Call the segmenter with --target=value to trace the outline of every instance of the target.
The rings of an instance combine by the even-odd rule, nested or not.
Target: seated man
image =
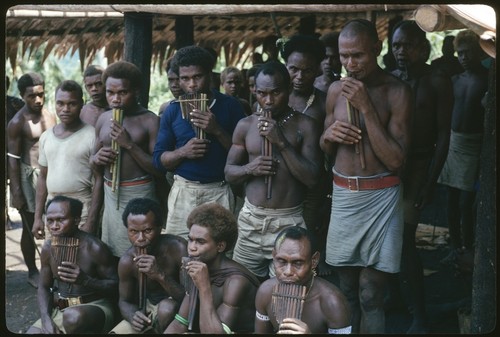
[[[120,259],[118,267],[119,279],[119,308],[124,319],[110,332],[118,334],[130,334],[148,331],[152,332],[161,333],[174,317],[184,296],[184,289],[179,282],[179,273],[182,261],[182,257],[187,255],[186,240],[180,237],[168,234],[161,234],[162,224],[162,211],[160,206],[156,201],[146,198],[136,198],[129,201],[123,213],[122,220],[127,229],[128,237],[132,245]]]
[[[175,318],[164,333],[186,333],[192,324],[192,332],[196,332],[216,334],[236,332],[252,332],[254,327],[254,320],[248,318],[253,317],[255,309],[255,296],[259,283],[252,273],[243,266],[227,257],[225,253],[233,248],[238,235],[238,231],[236,219],[232,213],[221,205],[214,203],[206,203],[195,208],[188,217],[187,224],[189,229],[188,240],[188,250],[190,261],[183,264],[185,281],[192,282],[192,286],[185,289],[190,292],[184,299]],[[198,293],[199,306],[196,302],[196,293]]]
[[[302,334],[309,333],[349,334],[351,330],[350,322],[351,316],[347,300],[337,287],[321,277],[315,278],[314,270],[318,264],[320,256],[318,251],[313,252],[313,246],[310,235],[305,228],[294,226],[285,229],[278,234],[272,254],[276,277],[266,280],[259,288],[256,298],[256,309],[255,332],[259,333]],[[275,290],[282,283],[301,285],[306,287],[305,295],[301,317],[284,317],[279,324],[278,319],[286,310],[283,306],[276,309],[272,304]]]
[[[51,239],[45,240],[41,253],[41,266],[37,297],[41,318],[25,332],[31,334],[43,333],[48,334],[59,334],[106,333],[114,326],[118,311],[115,304],[118,281],[118,277],[112,253],[104,243],[94,236],[78,229],[83,204],[78,200],[60,195],[48,201],[46,209],[46,225],[51,234]]]

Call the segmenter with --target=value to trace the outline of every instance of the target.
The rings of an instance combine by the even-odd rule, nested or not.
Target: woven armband
[[[183,325],[187,327],[188,325],[188,320],[178,314],[175,315],[175,320],[176,320],[182,324]]]
[[[21,159],[21,157],[10,153],[7,153],[7,156],[12,157],[10,158],[19,159],[17,160]]]
[[[269,316],[265,315],[262,314],[257,311],[256,312],[256,317],[260,320],[265,321],[269,321],[269,319],[270,321]]]
[[[328,334],[351,334],[352,326],[347,326],[347,327],[336,329],[332,328],[328,328]]]
[[[225,333],[228,334],[233,334],[233,333],[229,327],[224,323],[222,321],[222,326]]]

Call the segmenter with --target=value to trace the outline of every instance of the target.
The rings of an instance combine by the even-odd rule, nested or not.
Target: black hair
[[[137,215],[145,215],[151,211],[154,216],[154,225],[158,227],[162,227],[163,211],[159,203],[154,200],[147,198],[134,198],[129,201],[122,214],[123,225],[128,228],[128,217],[130,214]]]
[[[84,71],[83,75],[84,79],[86,77],[98,75],[102,75],[104,71],[104,68],[98,65],[89,65]]]
[[[140,69],[134,64],[126,61],[117,61],[108,66],[102,75],[102,79],[104,83],[106,82],[109,77],[120,79],[128,79],[130,82],[131,88],[136,89],[140,89],[142,85],[142,73]]]
[[[281,51],[281,55],[286,62],[289,56],[294,52],[311,55],[315,59],[318,66],[325,57],[325,47],[321,41],[316,37],[308,35],[297,34],[293,36],[285,43],[283,48]]]
[[[297,226],[291,226],[286,228],[279,232],[275,240],[274,245],[274,249],[277,251],[285,239],[289,239],[297,241],[301,240],[305,238],[309,242],[310,246],[310,251],[311,257],[316,250],[317,244],[316,246],[316,241],[309,231],[307,229]]]
[[[58,195],[53,198],[47,202],[46,207],[46,212],[52,203],[57,202],[61,203],[65,202],[69,203],[70,212],[72,217],[76,218],[80,218],[82,213],[83,205],[83,204],[80,200],[69,197],[62,195]]]
[[[31,72],[33,73],[29,73],[22,75],[18,80],[17,85],[21,96],[24,96],[25,92],[28,87],[32,87],[37,86],[39,85],[44,86],[44,80],[40,74]]]
[[[414,20],[404,20],[399,22],[394,26],[392,35],[399,29],[409,34],[417,39],[417,42],[424,42],[425,39],[426,41],[426,35],[425,31],[422,30]]]
[[[202,47],[192,45],[181,48],[174,54],[173,61],[172,70],[179,76],[179,67],[199,66],[203,68],[207,73],[211,72],[215,64],[215,60],[211,54],[208,50]]]
[[[259,67],[255,74],[255,81],[257,78],[261,73],[265,75],[276,75],[276,74],[280,75],[284,82],[285,83],[283,83],[286,88],[289,88],[290,84],[290,76],[288,70],[285,65],[280,62],[276,61],[270,61],[265,63]]]
[[[81,86],[76,81],[70,80],[64,80],[57,86],[55,91],[56,95],[59,90],[66,92],[75,92],[80,101],[83,102],[83,91]]]

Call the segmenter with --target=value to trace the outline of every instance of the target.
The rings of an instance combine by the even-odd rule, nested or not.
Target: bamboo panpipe
[[[361,128],[361,124],[359,111],[353,107],[352,106],[350,102],[346,98],[346,103],[349,123],[350,123],[359,128]],[[355,143],[355,150],[356,154],[359,154],[362,169],[365,169],[366,165],[365,163],[364,148],[363,141],[362,139],[359,143]]]
[[[116,141],[112,139],[111,144],[112,150],[118,152],[117,158],[116,158],[115,162],[110,165],[110,169],[112,177],[111,190],[112,192],[116,193],[116,197],[117,201],[116,208],[118,211],[119,207],[119,198],[120,194],[119,187],[120,183],[121,161],[121,152],[120,147]],[[112,108],[112,116],[113,120],[118,122],[121,126],[123,122],[123,110],[118,108]]]
[[[147,279],[145,274],[141,272],[139,272],[139,308],[142,313],[146,314],[146,302],[147,296],[146,291],[147,283]],[[138,247],[137,249],[137,253],[138,255],[142,255],[147,253],[147,248],[145,247]]]
[[[70,262],[76,264],[79,245],[79,239],[75,237],[67,237],[53,236],[51,240],[51,244],[52,256],[55,258],[57,266],[61,266],[62,262],[65,261]]]
[[[179,96],[178,100],[180,104],[182,116],[183,119],[190,120],[189,114],[193,109],[197,109],[203,112],[207,111],[207,105],[208,99],[206,93],[190,93]],[[205,139],[206,137],[205,131],[202,129],[193,125],[193,128],[198,139]]]
[[[188,273],[185,267],[189,261],[194,259],[190,257],[182,257],[182,279],[183,283],[186,293],[189,297],[188,321],[188,330],[191,331],[193,330],[193,323],[196,311],[197,302],[198,296],[198,289],[194,283],[192,279]]]
[[[273,312],[278,323],[281,324],[284,318],[295,318],[300,320],[306,295],[307,287],[302,285],[289,283],[278,283],[273,288],[271,306]]]
[[[267,137],[263,136],[262,137],[262,145],[261,152],[263,156],[273,156],[273,151],[272,144]],[[272,195],[272,176],[268,175],[266,175],[264,179],[264,180],[267,185],[267,196],[266,194],[267,199],[271,199]],[[261,109],[261,115],[264,117],[271,117],[271,111]]]

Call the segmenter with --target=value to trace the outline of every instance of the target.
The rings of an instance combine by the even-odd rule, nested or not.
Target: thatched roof
[[[194,40],[196,44],[213,48],[219,53],[224,45],[228,65],[234,65],[250,56],[254,49],[260,45],[266,36],[279,32],[282,36],[289,36],[297,33],[301,19],[314,14],[316,33],[321,34],[332,31],[338,31],[347,20],[360,17],[375,20],[381,39],[387,37],[389,20],[397,16],[410,19],[418,5],[320,5],[309,4],[305,5],[69,5],[21,5],[12,7],[8,10],[6,20],[6,40],[7,56],[13,67],[15,67],[18,48],[22,48],[23,55],[28,52],[32,53],[46,42],[45,58],[52,52],[59,56],[78,52],[83,67],[92,61],[96,53],[103,48],[110,63],[123,57],[124,26],[123,17],[125,13],[151,13],[153,24],[153,63],[165,60],[175,50],[175,17],[181,15],[192,15],[194,25]]]

